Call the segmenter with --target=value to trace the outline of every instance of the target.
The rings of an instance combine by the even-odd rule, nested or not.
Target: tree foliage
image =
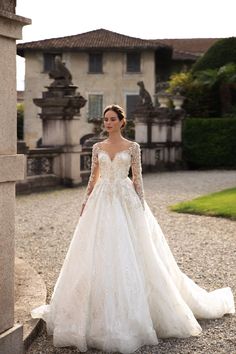
[[[202,57],[198,59],[196,63],[194,64],[192,68],[192,72],[203,71],[201,70],[212,69],[218,69],[226,64],[231,63],[235,63],[236,61],[236,37],[231,37],[227,38],[221,39],[214,43]]]

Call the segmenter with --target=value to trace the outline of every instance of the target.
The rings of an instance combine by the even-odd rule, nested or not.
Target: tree
[[[224,66],[229,63],[235,63],[236,61],[236,37],[229,37],[231,38],[227,38],[221,39],[214,43],[201,58],[198,59],[194,65],[193,64],[192,71],[193,73],[209,69],[218,69],[223,66]]]

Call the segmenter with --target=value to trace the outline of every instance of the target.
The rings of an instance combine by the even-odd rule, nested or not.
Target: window
[[[90,53],[89,56],[89,73],[102,73],[103,71],[103,58],[102,53]]]
[[[136,72],[140,72],[140,69],[141,57],[140,53],[134,52],[132,53],[127,53],[127,72],[131,72],[129,73]]]
[[[137,93],[136,95],[127,95],[126,98],[126,108],[127,120],[132,119],[133,117],[133,113],[136,109],[138,104],[140,101],[140,97]]]
[[[62,54],[60,53],[45,53],[43,54],[44,64],[44,71],[47,72],[48,72],[55,69],[55,58],[56,56],[60,56],[62,59]]]
[[[88,98],[88,120],[90,120],[96,118],[102,118],[103,112],[103,95],[99,94],[90,94]]]

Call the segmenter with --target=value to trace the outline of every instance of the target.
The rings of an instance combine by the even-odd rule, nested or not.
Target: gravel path
[[[221,218],[208,217],[174,213],[168,210],[169,205],[208,193],[236,186],[236,171],[183,171],[179,172],[166,172],[155,174],[144,174],[144,183],[146,200],[157,218],[181,269],[197,283],[209,291],[219,287],[230,286],[236,295],[236,222]],[[80,206],[84,195],[85,187],[74,189],[65,189],[17,197],[16,208],[16,246],[17,256],[25,260],[38,271],[45,280],[48,291],[48,300],[51,294],[79,216]],[[227,315],[221,319],[206,321],[199,321],[204,330],[201,336],[184,339],[170,339],[160,340],[158,346],[139,349],[134,353],[182,354],[199,353],[210,354],[217,353],[236,354],[236,341],[235,336],[236,316]],[[79,353],[76,349],[70,348],[57,349],[53,347],[51,337],[47,337],[44,330],[28,350],[27,354],[64,353]],[[100,351],[90,350],[86,353],[103,353]]]

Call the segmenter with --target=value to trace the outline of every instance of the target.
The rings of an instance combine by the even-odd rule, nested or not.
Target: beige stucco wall
[[[74,85],[79,86],[78,90],[82,96],[88,99],[89,94],[103,94],[103,106],[113,103],[117,103],[126,108],[126,95],[131,94],[138,94],[139,90],[137,82],[143,80],[146,88],[153,96],[155,87],[155,56],[154,51],[143,51],[141,57],[141,73],[126,73],[126,52],[105,52],[103,55],[103,74],[94,74],[88,73],[88,53],[82,52],[67,52],[63,54],[63,60],[66,64],[67,68],[71,71]],[[40,112],[40,109],[34,105],[32,99],[37,97],[42,97],[42,91],[46,89],[43,87],[51,83],[47,73],[43,73],[43,56],[40,52],[26,53],[25,100],[25,141],[30,147],[34,147],[37,141],[42,135],[41,119],[36,115]],[[78,140],[83,136],[92,132],[93,126],[87,122],[88,112],[88,104],[81,110],[80,125],[80,134]]]

